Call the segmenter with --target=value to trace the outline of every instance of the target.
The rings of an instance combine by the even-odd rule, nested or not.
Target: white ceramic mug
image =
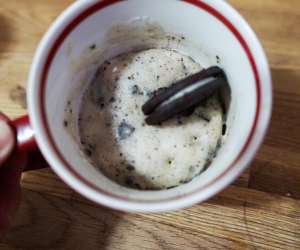
[[[156,0],[129,0],[125,1],[115,0],[82,0],[74,3],[57,18],[43,38],[35,54],[30,72],[28,92],[29,115],[37,143],[42,153],[53,169],[68,185],[87,198],[101,205],[124,211],[152,212],[176,210],[207,200],[233,182],[252,160],[262,141],[270,119],[272,100],[271,80],[269,67],[265,54],[259,41],[250,27],[240,14],[225,1],[213,0]],[[76,66],[78,70],[74,70],[74,62],[91,47],[101,48],[108,29],[113,23],[122,22],[145,16],[156,22],[168,33],[180,34],[190,41],[179,49],[206,67],[218,63],[226,72],[231,90],[231,102],[228,114],[228,135],[226,141],[208,169],[190,182],[168,190],[152,191],[135,190],[120,186],[105,177],[98,171],[82,156],[75,141],[65,129],[63,123],[67,101],[74,90],[74,84],[83,77],[82,72],[88,72],[91,66],[89,60],[84,60]],[[130,50],[130,46],[120,48],[116,43],[107,54],[113,55]],[[74,120],[78,112],[78,103],[74,102]]]

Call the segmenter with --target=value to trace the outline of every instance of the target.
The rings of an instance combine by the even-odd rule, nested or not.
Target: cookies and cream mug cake
[[[177,114],[166,121],[154,125],[148,124],[142,111],[142,105],[152,97],[169,88],[177,82],[203,70],[201,66],[190,57],[172,50],[162,49],[148,49],[140,51],[125,53],[105,61],[99,68],[94,78],[85,91],[82,100],[78,121],[81,148],[92,164],[110,179],[129,187],[143,189],[162,189],[174,187],[187,182],[205,170],[210,164],[217,151],[221,141],[224,115],[218,94],[213,94],[199,103],[188,113]],[[184,99],[184,93],[177,99]],[[190,97],[194,100],[198,97]],[[170,110],[176,108],[171,106]]]

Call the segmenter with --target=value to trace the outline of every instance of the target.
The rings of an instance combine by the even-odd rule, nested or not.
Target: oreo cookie
[[[156,125],[176,115],[188,112],[191,114],[197,105],[217,91],[227,83],[225,74],[222,69],[217,66],[213,66],[181,80],[165,90],[154,96],[142,106],[143,113],[148,116],[144,121],[149,125]]]

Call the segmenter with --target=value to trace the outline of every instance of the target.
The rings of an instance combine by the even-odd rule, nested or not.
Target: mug
[[[270,118],[272,103],[272,92],[270,71],[266,56],[258,39],[248,24],[238,12],[225,1],[213,0],[166,0],[162,1],[148,0],[84,0],[75,2],[64,11],[54,22],[44,36],[37,49],[31,66],[28,84],[28,102],[30,125],[28,117],[22,117],[11,123],[15,129],[20,151],[32,150],[38,147],[53,170],[72,188],[90,200],[113,209],[135,212],[160,212],[176,210],[205,201],[233,182],[250,163],[263,140]],[[80,151],[77,142],[65,127],[64,121],[69,98],[73,96],[71,107],[71,120],[75,121],[78,114],[82,92],[80,83],[89,81],[98,66],[104,59],[139,48],[155,46],[159,43],[159,39],[146,45],[144,40],[126,36],[121,39],[107,39],[107,35],[116,24],[126,24],[143,22],[148,19],[166,34],[175,34],[183,39],[175,47],[205,67],[217,64],[226,72],[231,91],[231,98],[227,118],[227,129],[226,138],[216,157],[207,170],[189,182],[170,189],[156,191],[132,189],[118,185],[103,175],[88,162]]]

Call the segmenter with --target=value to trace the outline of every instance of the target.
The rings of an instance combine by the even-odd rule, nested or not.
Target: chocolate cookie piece
[[[208,68],[188,77],[174,84],[170,87],[156,95],[155,95],[148,101],[142,106],[142,110],[145,115],[149,115],[151,113],[162,103],[166,100],[180,91],[206,78],[211,77],[216,77],[224,74],[223,70],[219,67],[217,66],[213,66],[209,68]]]
[[[159,124],[164,121],[178,114],[183,113],[192,109],[192,113],[197,104],[217,91],[226,84],[226,78],[222,70],[218,67],[211,67],[181,81],[177,83],[168,89],[154,97],[147,102],[143,105],[142,109],[145,114],[149,114],[145,121],[149,125],[154,125]]]

